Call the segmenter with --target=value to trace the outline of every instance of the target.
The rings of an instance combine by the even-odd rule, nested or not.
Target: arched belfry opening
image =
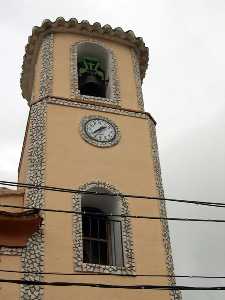
[[[82,218],[82,233],[83,255],[83,263],[115,266],[120,267],[124,266],[122,233],[123,227],[121,218],[115,215],[121,215],[121,202],[119,198],[112,195],[110,195],[110,191],[104,188],[95,186],[87,190],[89,191],[101,193],[106,195],[83,194],[81,197],[81,208],[83,213]]]
[[[91,96],[96,97],[106,98],[110,96],[109,85],[109,54],[105,48],[97,44],[89,42],[85,42],[78,45],[77,67],[78,73],[78,87],[81,95]]]

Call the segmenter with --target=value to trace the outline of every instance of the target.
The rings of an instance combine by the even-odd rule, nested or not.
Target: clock
[[[81,120],[81,124],[80,128],[82,137],[89,143],[96,146],[101,147],[109,147],[114,145],[118,143],[120,139],[120,132],[118,127],[114,122],[109,119],[105,117],[99,116],[87,116],[89,117],[85,117]]]

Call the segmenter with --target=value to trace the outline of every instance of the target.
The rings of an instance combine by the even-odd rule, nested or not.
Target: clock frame
[[[120,140],[121,136],[119,128],[111,119],[101,116],[93,115],[91,116],[83,117],[80,123],[80,131],[81,135],[85,141],[92,145],[99,147],[110,147],[116,145]],[[103,139],[97,138],[93,135],[102,127],[100,127],[103,122],[106,126],[103,129],[105,128],[105,131],[113,130],[114,132],[114,136],[110,138],[107,138],[106,133],[105,136],[103,134]],[[91,124],[91,123],[95,125],[98,122],[98,126],[96,126],[96,130],[95,131],[91,133],[91,131],[88,132],[88,130],[87,126]],[[108,131],[108,137],[110,132],[109,133]],[[94,123],[96,120],[95,124]]]

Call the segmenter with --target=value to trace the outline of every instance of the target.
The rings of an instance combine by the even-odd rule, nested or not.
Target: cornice
[[[59,97],[52,95],[54,96],[46,96],[40,99],[36,102],[31,105],[31,107],[36,105],[36,104],[40,102],[45,101],[49,104],[63,105],[66,106],[82,108],[91,110],[102,111],[120,115],[125,115],[133,117],[139,117],[143,119],[147,119],[149,118],[153,123],[156,126],[157,123],[150,113],[145,111],[122,108],[116,105],[104,103],[98,104],[100,103],[95,103],[92,101],[86,101],[75,98],[71,98]]]
[[[117,27],[113,29],[109,24],[103,26],[97,22],[91,24],[86,20],[82,20],[80,23],[76,18],[72,18],[67,21],[62,17],[59,17],[53,22],[49,20],[44,20],[41,26],[37,26],[33,27],[32,33],[28,39],[28,43],[25,48],[25,53],[23,61],[21,79],[20,83],[23,97],[29,100],[31,96],[31,89],[32,87],[30,83],[34,75],[34,68],[39,49],[42,41],[45,36],[50,33],[62,32],[69,33],[75,33],[93,37],[96,38],[102,38],[108,40],[110,40],[129,46],[134,49],[137,55],[139,63],[141,80],[144,78],[148,63],[148,49],[145,45],[144,40],[140,37],[136,37],[133,31],[129,30],[125,32],[121,27]]]

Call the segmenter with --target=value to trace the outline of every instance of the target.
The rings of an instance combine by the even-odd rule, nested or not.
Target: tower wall
[[[87,183],[95,181],[106,182],[115,187],[122,193],[126,193],[158,196],[155,179],[152,152],[153,148],[149,123],[151,120],[140,117],[121,115],[94,110],[69,106],[65,104],[49,104],[47,112],[46,153],[46,184],[48,185],[72,188],[78,188]],[[56,214],[48,212],[45,218],[45,271],[63,272],[68,273],[76,271],[76,253],[74,246],[73,233],[71,229],[74,225],[71,215],[63,214]],[[136,274],[166,274],[166,257],[162,237],[162,228],[160,220],[152,220],[132,219],[132,236]],[[80,131],[80,120],[87,115],[95,115],[108,117],[118,125],[121,131],[121,140],[119,144],[111,148],[103,149],[90,145],[81,138]],[[135,299],[138,294],[139,299],[169,299],[169,292],[132,293],[124,290],[121,298],[121,291],[104,291],[100,290],[93,293],[91,289],[69,288],[67,292],[69,297],[77,293],[78,299],[95,299],[99,298],[116,299]],[[131,215],[145,215],[160,216],[160,202],[156,201],[128,198],[129,211]],[[69,193],[48,192],[44,194],[47,208],[67,210],[73,209],[73,196]],[[84,282],[96,282],[122,284],[143,284],[143,278],[135,278],[123,277],[118,279],[113,276],[105,276],[97,277],[90,274],[84,278],[77,277]],[[48,286],[45,290],[46,299],[61,299],[65,292],[62,288],[54,289]],[[168,284],[167,279],[144,279],[145,284]]]
[[[86,189],[92,185],[117,193],[142,195],[163,196],[154,121],[151,116],[143,111],[141,81],[138,58],[130,44],[92,34],[73,33],[61,28],[42,36],[42,41],[36,51],[36,59],[33,63],[33,76],[32,90],[30,120],[25,137],[19,172],[19,180],[34,184],[80,189]],[[22,251],[20,269],[25,272],[31,270],[37,275],[24,275],[25,280],[64,281],[130,285],[143,284],[163,285],[174,284],[174,279],[154,277],[138,277],[137,274],[173,274],[173,268],[167,221],[126,218],[122,221],[122,235],[125,266],[113,266],[89,265],[82,262],[82,240],[81,217],[74,214],[42,212],[44,220],[41,230],[32,236],[26,248]],[[100,99],[80,95],[76,85],[76,46],[85,41],[102,45],[109,51],[113,68],[112,97],[108,99]],[[15,300],[20,295],[21,300],[68,299],[107,299],[111,300],[128,299],[151,299],[157,300],[180,299],[180,292],[92,288],[88,287],[76,287],[28,286],[24,285],[15,290]],[[106,148],[92,145],[82,138],[81,119],[92,116],[105,117],[118,126],[121,137],[118,143]],[[31,207],[79,211],[81,201],[78,193],[66,193],[29,189],[26,194],[25,204]],[[164,201],[159,201],[125,197],[119,197],[124,214],[166,217]],[[71,273],[88,272],[87,276],[62,276],[36,274],[43,272],[52,272]],[[97,276],[92,273],[104,273]]]

